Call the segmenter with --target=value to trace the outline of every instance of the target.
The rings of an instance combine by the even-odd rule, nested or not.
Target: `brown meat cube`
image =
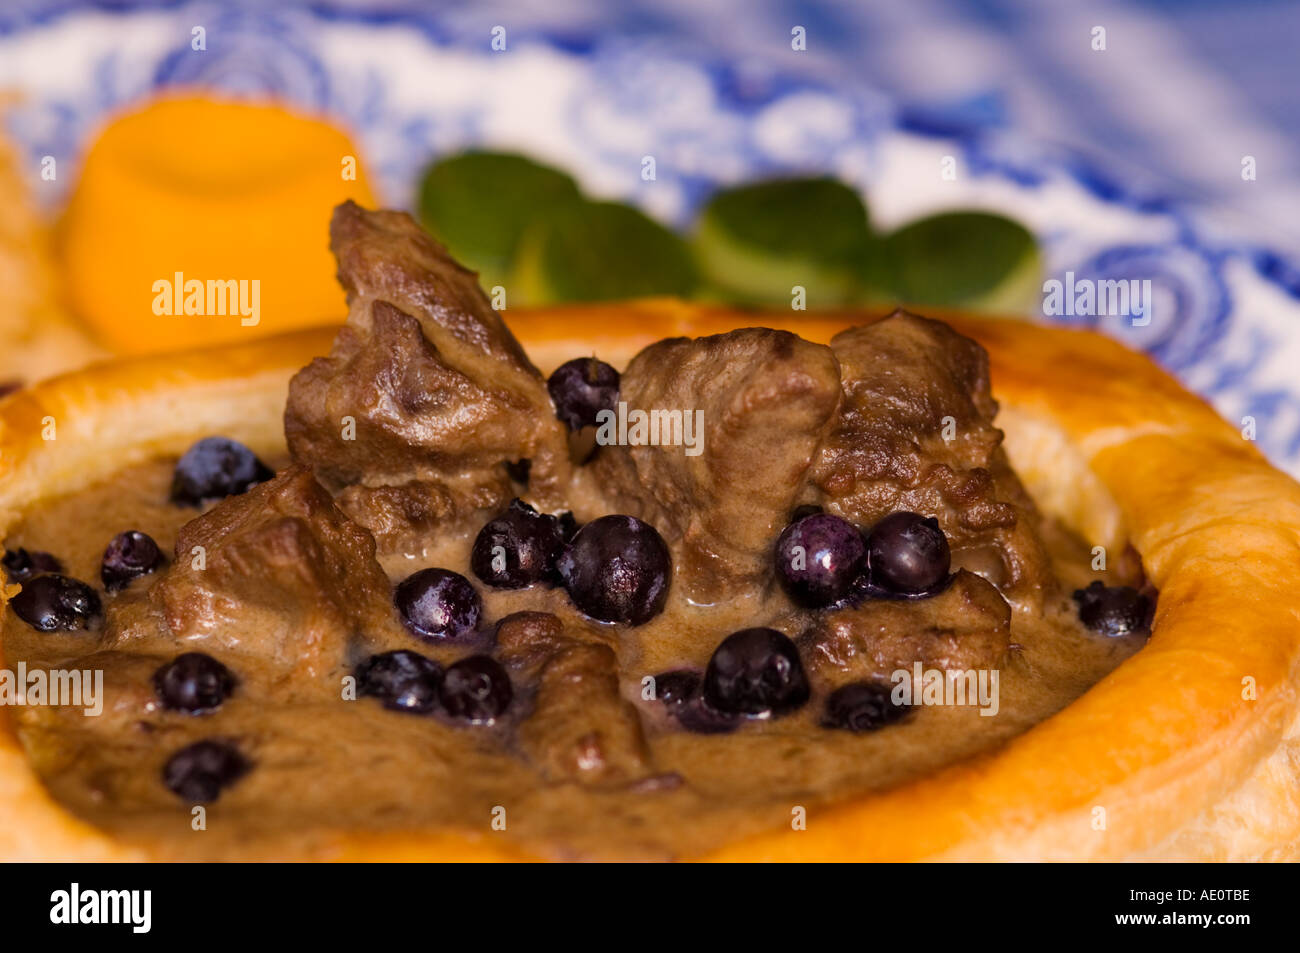
[[[637,709],[620,695],[616,655],[608,646],[567,635],[559,617],[543,612],[517,612],[501,620],[496,631],[497,651],[503,662],[527,679],[537,681],[532,713],[519,727],[518,739],[525,754],[548,780],[556,782],[575,781],[586,784],[622,784],[645,776],[649,770],[649,756]]]
[[[58,731],[83,730],[121,739],[129,733],[140,733],[142,720],[158,708],[153,681],[154,672],[167,660],[167,656],[140,655],[130,652],[100,651],[77,659],[70,671],[77,672],[102,672],[102,692],[98,698],[101,709],[97,716],[85,717],[87,705],[28,705],[16,710],[16,715],[26,729],[41,726]],[[83,688],[82,701],[89,702],[88,688]]]
[[[369,529],[377,539],[396,545],[401,543],[405,549],[415,549],[419,544],[420,536],[427,534],[435,527],[450,522],[457,513],[457,501],[448,487],[441,483],[425,481],[414,481],[398,486],[376,486],[353,485],[340,490],[335,501],[349,517]]]
[[[841,332],[830,342],[841,366],[844,400],[833,430],[812,469],[812,479],[824,495],[825,507],[867,529],[894,510],[909,510],[936,517],[954,548],[954,565],[971,565],[1017,600],[1041,599],[1040,587],[1050,584],[1050,568],[1038,533],[1034,508],[1001,449],[1002,432],[992,425],[998,408],[990,393],[987,355],[980,346],[942,323],[898,311],[886,320]]]
[[[754,328],[698,339],[668,339],[646,348],[633,359],[622,378],[621,397],[630,409],[702,411],[703,443],[700,454],[688,457],[683,446],[605,446],[592,464],[594,479],[616,509],[649,520],[681,552],[680,580],[691,590],[688,594],[711,601],[770,577],[772,547],[806,485],[809,465],[830,423],[840,397],[839,369],[832,351],[784,331]]]
[[[508,478],[496,471],[482,471],[456,484],[427,481],[414,481],[398,486],[349,486],[337,494],[336,502],[349,517],[371,531],[384,552],[419,552],[435,529],[449,532],[485,520],[482,511],[496,511],[512,494]]]
[[[814,625],[799,638],[801,652],[815,678],[833,687],[859,680],[888,680],[896,670],[911,671],[917,661],[927,668],[960,671],[998,668],[1009,648],[1011,608],[992,584],[970,572],[958,571],[945,591],[923,600],[867,600],[858,606],[821,614]]]
[[[335,210],[330,236],[351,310],[329,356],[315,360],[292,379],[285,417],[286,436],[295,461],[310,466],[333,492],[359,484],[354,503],[374,489],[422,484],[415,493],[449,494],[459,510],[487,497],[489,507],[503,502],[510,488],[503,464],[524,458],[532,459],[532,493],[543,503],[555,502],[569,474],[567,435],[555,416],[545,382],[477,285],[475,274],[461,267],[406,214],[388,211],[369,212],[348,201]],[[382,520],[400,512],[380,501]],[[371,508],[363,504],[354,511],[365,517]]]
[[[532,714],[519,728],[519,741],[524,751],[548,780],[593,784],[626,783],[648,774],[649,756],[636,707],[620,696],[615,654],[608,646],[575,642],[556,651],[542,666]]]
[[[244,494],[228,498],[180,530],[175,559],[149,591],[147,602],[125,607],[119,625],[111,617],[107,628],[111,647],[125,649],[132,642],[156,637],[161,627],[151,630],[138,613],[145,609],[163,624],[177,651],[205,651],[224,659],[248,656],[265,665],[288,690],[337,693],[358,647],[354,644],[391,623],[390,585],[376,559],[372,534],[348,519],[306,468],[293,467]],[[195,547],[203,548],[196,562]]]
[[[546,660],[568,645],[574,644],[576,640],[566,636],[562,621],[554,614],[538,611],[522,611],[508,615],[496,625],[495,639],[498,654],[504,664],[521,672],[526,677],[531,677]]]

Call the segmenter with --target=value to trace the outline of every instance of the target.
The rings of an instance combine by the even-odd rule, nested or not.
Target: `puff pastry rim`
[[[1249,440],[1145,357],[1095,333],[929,311],[982,343],[990,354],[992,382],[1013,463],[1041,507],[1098,545],[1136,547],[1160,596],[1150,643],[1067,708],[993,752],[889,791],[808,813],[806,830],[779,830],[735,842],[699,860],[943,860],[1288,859],[1300,856],[1300,751],[1297,688],[1300,665],[1300,486],[1268,463]],[[320,328],[239,344],[98,365],[39,384],[0,402],[0,538],[32,506],[90,485],[133,463],[180,452],[201,435],[225,433],[265,453],[283,447],[282,416],[289,377],[314,356],[328,353],[336,328]],[[508,315],[513,332],[544,372],[578,353],[594,353],[620,367],[641,347],[665,337],[703,335],[753,325],[786,328],[817,342],[873,316],[866,313],[753,313],[657,299],[626,303],[542,309]],[[49,796],[28,762],[5,709],[0,707],[0,859],[149,859],[70,814]],[[435,832],[339,835],[330,846],[339,860],[518,860],[526,857],[483,833]]]

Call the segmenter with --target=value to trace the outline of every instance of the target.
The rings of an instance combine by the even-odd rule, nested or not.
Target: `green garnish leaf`
[[[585,201],[558,208],[528,228],[521,241],[508,287],[511,303],[533,305],[571,301],[598,301],[662,295],[689,296],[696,286],[696,270],[688,248],[681,238],[634,207],[619,203]]]
[[[715,194],[703,209],[697,225],[694,244],[701,271],[708,281],[742,303],[790,305],[794,286],[804,287],[808,308],[833,307],[849,303],[859,296],[861,281],[860,264],[867,255],[871,239],[866,207],[857,191],[832,178],[819,177],[767,181],[727,189]]]
[[[868,260],[864,268],[888,289],[894,299],[904,304],[963,307],[993,311],[1034,311],[1041,294],[1041,261],[1034,237],[1021,225],[1003,216],[984,212],[964,211],[943,213],[914,221],[885,236],[878,245],[878,258]]]
[[[475,150],[441,159],[428,167],[420,188],[419,211],[423,226],[447,246],[454,259],[480,272],[480,282],[487,288],[503,283],[510,269],[521,236],[530,225],[550,215],[555,209],[581,201],[578,186],[569,175],[520,155]]]

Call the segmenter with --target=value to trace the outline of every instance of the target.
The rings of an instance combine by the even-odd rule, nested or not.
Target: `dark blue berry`
[[[683,729],[695,734],[724,734],[733,732],[739,728],[745,717],[741,714],[720,712],[710,705],[700,696],[672,710],[672,714]]]
[[[252,765],[235,746],[225,741],[203,740],[179,750],[165,763],[162,779],[167,788],[184,800],[191,803],[208,803],[216,800],[223,790],[248,773]]]
[[[436,662],[417,653],[405,650],[398,650],[374,655],[361,664],[356,671],[359,694],[379,698],[386,708],[398,711],[414,713],[429,713],[437,705],[443,677],[442,667]]]
[[[248,447],[224,437],[208,437],[197,442],[186,451],[175,467],[170,497],[173,504],[197,507],[229,496],[243,493],[256,484],[270,479],[274,474]]]
[[[621,376],[613,367],[592,357],[571,360],[557,368],[548,379],[547,387],[556,409],[556,416],[572,430],[578,430],[585,426],[597,426],[599,412],[603,410],[614,411],[617,406]]]
[[[458,639],[475,631],[481,619],[482,605],[479,594],[464,576],[447,569],[433,568],[416,572],[398,585],[395,592],[395,603],[406,626],[416,635],[431,641]]]
[[[940,586],[947,576],[951,561],[949,544],[936,519],[905,511],[898,511],[887,516],[873,527],[867,542],[870,582],[889,592],[907,595],[921,594]]]
[[[869,599],[900,600],[920,600],[935,596],[947,589],[955,577],[951,574],[945,575],[934,587],[918,592],[899,592],[887,589],[873,582],[868,568],[864,565],[863,569],[853,581],[844,595],[829,607],[835,609],[857,606]]]
[[[30,551],[23,548],[15,550],[6,550],[0,563],[3,567],[8,583],[21,583],[37,575],[44,573],[59,573],[63,572],[61,562],[50,553],[42,551]]]
[[[673,718],[685,729],[694,733],[707,734],[729,733],[737,728],[742,720],[740,716],[717,711],[705,702],[702,696],[703,679],[700,673],[690,670],[675,670],[655,676],[655,696]]]
[[[820,513],[806,516],[788,525],[777,540],[775,565],[777,576],[785,589],[795,601],[807,607],[816,608],[827,606],[842,597],[861,570],[866,552],[866,545],[860,532],[854,525],[835,515]]]
[[[1133,587],[1125,586],[1108,587],[1095,580],[1086,589],[1076,590],[1072,595],[1078,606],[1079,617],[1085,626],[1108,637],[1121,637],[1136,633],[1149,634],[1154,605],[1149,597]]]
[[[229,669],[215,658],[201,652],[189,652],[181,655],[159,668],[153,676],[156,696],[165,708],[192,714],[202,714],[217,710],[233,690],[236,681]]]
[[[119,534],[110,541],[103,555],[101,567],[101,578],[107,592],[116,592],[126,587],[134,579],[153,572],[164,564],[164,557],[156,543],[151,537],[139,531],[131,530]]]
[[[444,714],[450,718],[474,724],[491,724],[507,710],[513,698],[513,688],[506,670],[490,656],[474,655],[461,660],[447,668],[440,693],[440,706]]]
[[[808,680],[796,647],[784,634],[771,628],[757,627],[739,631],[729,636],[718,646],[708,664],[704,677],[703,700],[718,712],[758,717],[785,714],[798,708],[807,702],[810,692]]]
[[[564,546],[563,528],[559,518],[541,513],[520,499],[514,499],[504,513],[486,524],[475,539],[471,553],[471,568],[480,580],[495,588],[518,589],[555,577],[556,563]]]
[[[698,693],[702,683],[701,673],[693,670],[683,669],[665,672],[654,676],[654,699],[667,706],[675,706],[686,702],[695,697]]]
[[[80,581],[60,574],[50,573],[33,577],[22,584],[22,591],[12,599],[11,604],[16,614],[35,629],[48,632],[59,630],[71,631],[91,628],[103,613],[99,596],[91,587]]]
[[[601,621],[640,625],[661,612],[666,602],[671,578],[671,557],[666,543],[654,527],[631,516],[613,515],[596,519],[579,530],[565,549],[558,562],[559,574],[572,601],[586,615]]]
[[[823,726],[832,729],[842,729],[857,733],[876,730],[904,719],[911,712],[909,707],[895,704],[892,697],[892,686],[886,683],[858,682],[845,685],[834,691],[828,699]]]

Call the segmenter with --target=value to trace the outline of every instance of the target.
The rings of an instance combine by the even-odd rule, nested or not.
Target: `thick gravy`
[[[667,859],[692,856],[749,833],[790,825],[793,809],[801,805],[814,825],[819,807],[890,787],[997,746],[1067,706],[1139,647],[1140,641],[1104,638],[1083,628],[1068,593],[1092,580],[1086,546],[1057,527],[1043,527],[1059,585],[1041,613],[1013,604],[1010,651],[999,669],[998,713],[982,717],[978,707],[921,707],[902,723],[861,735],[820,726],[828,690],[814,678],[812,701],[790,717],[747,723],[732,734],[694,734],[679,728],[656,701],[643,698],[643,677],[679,667],[703,668],[722,637],[740,628],[769,624],[796,638],[813,614],[794,608],[776,586],[708,607],[689,601],[675,578],[667,609],[634,634],[585,619],[558,587],[483,592],[486,625],[524,608],[551,612],[617,652],[623,696],[637,707],[652,771],[624,786],[594,786],[545,776],[519,745],[519,730],[531,711],[533,686],[518,683],[510,715],[493,727],[455,726],[437,718],[388,711],[370,699],[301,695],[245,654],[230,662],[240,686],[219,711],[200,717],[161,710],[152,692],[152,672],[183,649],[170,639],[134,641],[127,650],[103,650],[100,632],[40,633],[7,611],[2,622],[5,667],[103,669],[106,697],[102,716],[86,717],[79,708],[31,707],[11,709],[32,762],[53,795],[79,817],[125,841],[183,859],[273,859],[287,851],[325,857],[332,832],[455,829],[496,837],[551,858]],[[123,470],[111,481],[29,512],[4,544],[54,552],[68,574],[97,586],[104,544],[125,528],[149,533],[170,557],[180,527],[196,514],[166,501],[174,459]],[[180,747],[210,736],[235,740],[255,765],[251,772],[206,808],[206,830],[193,830],[191,809],[161,783],[162,764]],[[423,549],[380,557],[394,583],[423,566],[449,567],[471,578],[467,556],[480,520],[457,534],[436,534]],[[429,646],[405,632],[395,616],[375,638],[381,645],[418,650],[446,664],[473,651],[491,651],[490,634],[471,647]],[[146,576],[104,602],[142,600],[157,576]],[[569,500],[580,518],[600,507],[596,500]]]

